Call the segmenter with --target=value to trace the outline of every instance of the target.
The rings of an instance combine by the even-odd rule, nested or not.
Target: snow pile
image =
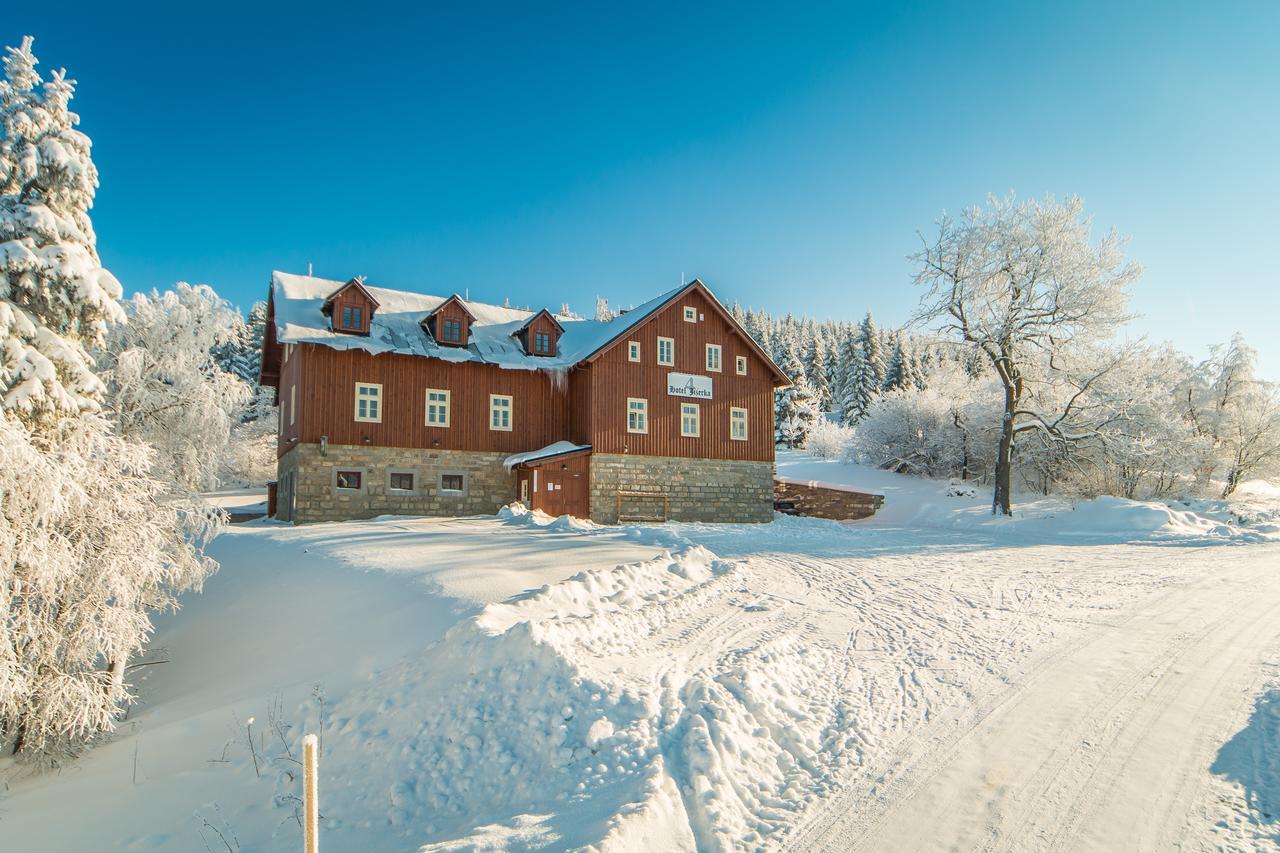
[[[987,533],[993,536],[1027,538],[1042,542],[1059,541],[1101,543],[1151,541],[1194,544],[1242,544],[1280,539],[1280,501],[1264,485],[1256,485],[1242,499],[1229,501],[1144,502],[1109,496],[1074,502],[1067,498],[1020,495],[1015,502],[1013,518],[991,515],[991,488],[960,481],[940,481],[889,472],[870,466],[785,453],[779,456],[778,469],[781,479],[885,495],[885,505],[873,518],[857,523],[859,528],[930,529]]]
[[[733,651],[729,666],[712,671],[699,656],[719,649],[724,632],[689,637],[665,654],[646,643],[710,608],[745,581],[743,565],[720,560],[702,547],[691,546],[649,561],[582,573],[511,603],[494,604],[450,631],[440,643],[337,704],[324,729],[329,743],[362,744],[359,752],[326,755],[326,835],[355,844],[382,830],[395,845],[434,843],[427,850],[486,844],[610,845],[620,841],[653,849],[721,849],[762,843],[820,791],[843,746],[830,742],[831,696],[822,688],[830,654],[799,637],[780,635]]]

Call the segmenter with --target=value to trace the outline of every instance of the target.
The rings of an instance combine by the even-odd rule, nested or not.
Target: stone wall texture
[[[515,476],[502,466],[507,453],[341,445],[329,445],[322,456],[319,444],[299,444],[280,458],[278,472],[282,490],[288,474],[293,472],[296,491],[293,518],[288,518],[287,494],[280,492],[280,519],[301,523],[366,518],[384,514],[452,516],[492,514],[515,498]],[[360,490],[336,489],[335,471],[352,469],[362,473]],[[413,472],[414,491],[408,492],[390,489],[391,472]],[[463,474],[465,489],[460,493],[441,490],[442,474]]]
[[[773,464],[769,462],[605,454],[592,454],[591,461],[590,503],[592,520],[602,523],[616,523],[627,520],[666,518],[671,520],[713,522],[770,522],[773,518]]]

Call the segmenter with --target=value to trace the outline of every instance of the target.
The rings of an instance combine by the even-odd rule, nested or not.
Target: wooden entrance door
[[[583,455],[561,460],[549,460],[528,473],[538,475],[530,478],[530,489],[531,507],[556,517],[566,514],[581,518],[589,518],[589,456]]]

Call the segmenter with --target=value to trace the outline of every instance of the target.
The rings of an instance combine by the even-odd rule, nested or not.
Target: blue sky
[[[64,65],[81,83],[76,103],[103,179],[94,216],[102,258],[131,291],[201,280],[242,306],[262,297],[272,268],[343,278],[360,273],[381,284],[438,293],[469,290],[473,299],[591,309],[596,294],[629,305],[697,274],[726,300],[824,318],[854,318],[871,308],[884,322],[902,322],[917,300],[906,259],[940,211],[980,203],[988,193],[1082,195],[1097,224],[1131,235],[1130,254],[1147,268],[1134,298],[1138,331],[1198,354],[1239,329],[1261,353],[1263,372],[1280,379],[1280,274],[1274,261],[1280,223],[1280,3],[923,4],[683,7],[494,5],[407,11],[373,4],[142,5],[29,2],[6,12],[0,30],[4,44],[33,33],[44,70]]]

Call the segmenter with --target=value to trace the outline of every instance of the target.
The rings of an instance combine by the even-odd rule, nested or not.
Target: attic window
[[[341,324],[343,329],[360,330],[363,328],[362,317],[362,308],[357,306],[344,306],[342,309],[342,320]]]
[[[534,353],[542,355],[549,355],[552,351],[552,345],[550,332],[535,332],[534,349]]]
[[[685,322],[697,323],[697,312],[695,307],[691,306],[683,306],[683,318]]]
[[[460,343],[462,334],[461,327],[461,321],[456,319],[445,319],[443,322],[443,330],[441,340],[452,343]]]

